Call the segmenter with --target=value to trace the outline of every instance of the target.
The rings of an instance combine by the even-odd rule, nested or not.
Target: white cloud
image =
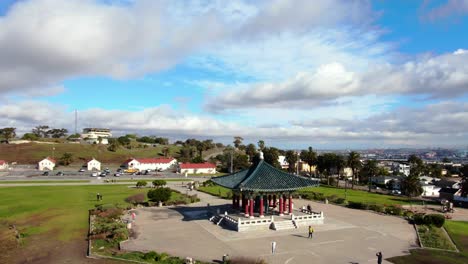
[[[232,1],[157,1],[145,0],[125,1],[71,0],[28,0],[16,2],[0,20],[0,93],[17,93],[23,91],[29,92],[42,87],[56,86],[65,79],[83,76],[109,76],[115,78],[127,78],[170,68],[198,50],[207,48],[222,41],[234,41],[257,31],[275,33],[295,30],[299,27],[309,29],[321,26],[330,26],[335,23],[348,22],[353,23],[369,16],[368,4],[362,0],[351,4],[347,1],[321,1],[313,4],[301,0],[266,2],[258,4],[240,0]],[[278,29],[275,21],[289,21]],[[269,22],[262,25],[261,21]]]
[[[452,54],[445,54],[437,56],[431,56],[401,64],[383,64],[371,65],[364,71],[353,71],[338,63],[325,64],[310,72],[299,72],[294,77],[281,82],[269,82],[237,85],[226,91],[219,93],[208,101],[206,108],[217,113],[226,109],[260,108],[303,107],[317,106],[338,102],[342,97],[353,96],[378,95],[422,95],[432,98],[451,98],[468,93],[468,53],[458,51]]]
[[[278,117],[276,121],[247,125],[243,123],[231,121],[221,121],[208,116],[189,114],[174,110],[167,106],[161,106],[135,111],[129,111],[94,109],[79,110],[79,126],[110,127],[116,134],[133,133],[138,133],[142,135],[168,135],[174,138],[182,138],[193,137],[218,139],[222,138],[230,140],[235,135],[243,136],[248,141],[255,142],[261,139],[268,140],[269,144],[278,146],[282,142],[303,142],[314,146],[331,147],[356,145],[365,146],[427,146],[428,142],[436,142],[440,146],[453,146],[468,139],[468,103],[449,101],[416,108],[402,108],[372,116],[359,118],[336,118],[320,117],[311,119],[304,117],[288,116]],[[36,125],[46,125],[69,128],[73,127],[73,112],[59,105],[29,101],[30,102],[12,103],[0,107],[0,123],[18,128],[19,132],[26,132]],[[280,122],[283,117],[285,122]]]
[[[447,2],[441,5],[429,9],[424,5],[423,8],[422,18],[427,20],[436,21],[434,20],[444,19],[448,17],[452,19],[457,16],[468,14],[468,0],[448,0]]]

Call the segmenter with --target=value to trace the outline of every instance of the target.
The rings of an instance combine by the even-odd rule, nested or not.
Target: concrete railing
[[[239,219],[238,224],[238,230],[239,232],[247,230],[269,229],[271,224],[274,220],[273,216],[269,217],[271,218],[259,218],[244,220]]]

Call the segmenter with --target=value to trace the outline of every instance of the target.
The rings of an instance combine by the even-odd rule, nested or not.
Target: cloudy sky
[[[243,136],[248,143],[264,139],[267,144],[285,148],[302,148],[310,145],[316,148],[453,147],[465,148],[468,142],[468,0],[429,1],[301,0],[187,0],[183,1],[173,0],[0,0],[0,127],[16,126],[20,135],[38,124],[74,129],[74,110],[79,111],[78,129],[85,127],[108,127],[118,134],[127,133],[168,136],[172,139],[210,138],[229,143],[233,136]]]

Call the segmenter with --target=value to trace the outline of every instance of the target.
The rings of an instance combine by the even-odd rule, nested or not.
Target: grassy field
[[[49,144],[27,143],[25,144],[0,144],[0,159],[10,162],[17,162],[20,164],[34,164],[45,157],[50,156],[54,153],[55,158],[61,157],[65,152],[72,153],[77,163],[81,164],[81,162],[92,157],[94,157],[104,163],[111,163],[120,164],[128,158],[133,157],[138,157],[142,158],[155,157],[162,154],[162,149],[166,146],[161,146],[142,148],[131,148],[133,149],[120,148],[115,152],[108,151],[106,145],[77,144],[63,143]],[[178,156],[179,147],[174,145],[168,145],[170,152],[169,154],[173,156]]]
[[[411,250],[411,255],[405,256],[395,257],[387,260],[393,263],[400,264],[464,264],[468,263],[468,222],[452,221],[446,221],[444,226],[448,233],[455,243],[457,247],[460,251],[460,253],[436,250],[423,249]]]
[[[371,204],[393,205],[400,204],[409,204],[410,200],[403,196],[398,196],[386,195],[374,193],[370,193],[366,191],[354,190],[347,189],[347,200],[354,202],[363,202]],[[345,190],[337,188],[320,186],[321,187],[312,187],[303,189],[298,192],[299,194],[302,193],[312,192],[321,193],[327,196],[335,195],[344,198],[345,196]],[[219,186],[210,186],[208,187],[199,187],[199,190],[217,196],[226,197],[226,195],[229,191],[229,189]],[[413,204],[418,201],[412,201]]]
[[[44,186],[22,187],[0,187],[0,220],[16,224],[17,228],[26,236],[48,232],[54,234],[54,237],[61,240],[67,240],[85,236],[88,225],[88,210],[92,208],[97,204],[96,195],[98,192],[103,195],[103,201],[100,203],[113,203],[126,204],[124,199],[130,195],[142,192],[146,193],[147,190],[130,188],[122,185],[102,185],[98,186]]]

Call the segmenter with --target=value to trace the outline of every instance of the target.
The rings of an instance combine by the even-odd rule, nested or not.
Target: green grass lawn
[[[201,186],[197,189],[200,191],[211,194],[211,195],[218,196],[222,198],[226,198],[230,190],[221,186],[207,186],[205,187]]]
[[[124,199],[131,195],[142,192],[146,193],[147,189],[136,189],[121,185],[100,185],[98,186],[39,186],[17,187],[0,187],[0,220],[15,223],[22,233],[29,235],[48,232],[59,239],[63,240],[67,240],[84,236],[88,227],[88,210],[92,208],[97,204],[96,195],[99,191],[103,196],[103,201],[98,203],[111,203],[126,204]]]
[[[422,245],[427,248],[434,248],[447,250],[451,250],[455,251],[456,250],[445,233],[442,229],[434,226],[428,225],[430,226],[424,225],[418,225],[417,228],[421,241]]]
[[[219,172],[218,173],[212,174],[188,174],[188,177],[217,177],[227,175],[227,173]]]
[[[460,251],[461,253],[436,250],[422,249],[412,250],[410,255],[391,258],[387,261],[398,264],[464,264],[468,263],[468,222],[454,221],[447,221],[444,225],[446,230]]]
[[[0,181],[0,184],[21,184],[25,183],[30,184],[52,183],[86,183],[90,181],[88,180],[31,180],[29,181],[25,180],[21,180],[19,181]]]

